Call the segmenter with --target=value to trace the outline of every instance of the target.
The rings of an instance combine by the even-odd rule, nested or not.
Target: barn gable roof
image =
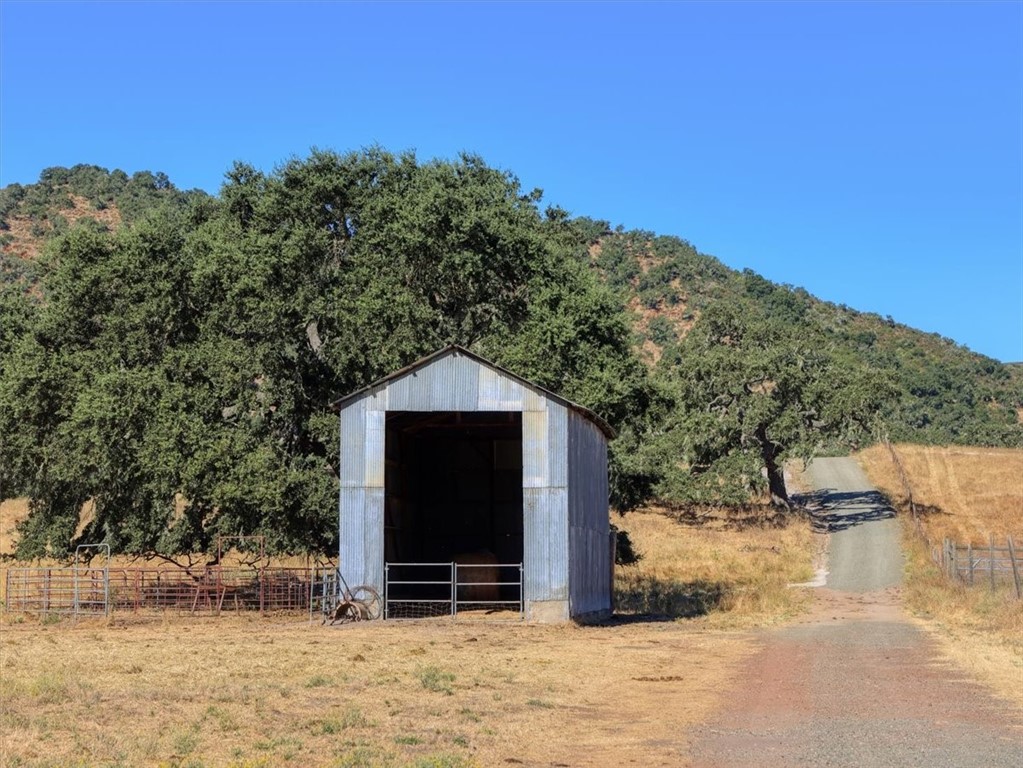
[[[424,368],[443,358],[453,355],[464,356],[540,394],[544,397],[578,413],[596,425],[609,440],[616,436],[614,429],[603,419],[590,409],[572,402],[516,374],[493,363],[461,346],[452,344],[422,358],[413,363],[386,376],[332,403],[334,409],[340,411],[356,400],[370,392]]]

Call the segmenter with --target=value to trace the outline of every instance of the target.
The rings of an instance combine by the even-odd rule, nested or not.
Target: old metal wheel
[[[379,619],[382,613],[383,602],[380,595],[373,587],[366,585],[361,585],[354,588],[351,593],[351,601],[359,603],[365,608],[365,618],[372,620]]]

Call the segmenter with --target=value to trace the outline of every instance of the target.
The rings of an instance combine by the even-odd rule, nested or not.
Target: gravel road
[[[852,459],[817,459],[809,472],[816,491],[810,495],[820,527],[830,533],[827,586],[815,591],[815,606],[811,613],[787,628],[765,633],[763,649],[746,663],[744,689],[735,692],[727,708],[693,734],[690,762],[695,767],[812,766],[859,766],[865,768],[904,766],[991,768],[1023,766],[1023,724],[1018,714],[940,659],[931,639],[907,619],[900,606],[898,592],[903,562],[895,517]]]

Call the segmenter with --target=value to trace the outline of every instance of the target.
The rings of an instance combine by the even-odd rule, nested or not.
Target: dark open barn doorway
[[[499,563],[522,563],[523,554],[522,437],[522,415],[518,412],[388,412],[386,424],[386,456],[385,561],[390,562],[451,562],[461,555],[485,551],[493,554]]]

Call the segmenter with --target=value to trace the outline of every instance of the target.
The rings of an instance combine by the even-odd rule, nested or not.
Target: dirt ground
[[[743,662],[758,648],[752,634],[702,630],[699,622],[635,621],[600,627],[507,625],[466,622],[379,623],[333,627],[286,620],[232,618],[46,625],[37,622],[9,623],[0,626],[0,765],[307,766],[678,765],[685,762],[688,730],[718,708],[735,684]]]
[[[870,593],[855,593],[818,589],[814,609],[788,627],[770,634],[763,649],[744,663],[741,671],[746,695],[733,701],[695,731],[691,755],[693,768],[738,768],[836,765],[875,768],[886,766],[955,766],[963,768],[1013,768],[1023,759],[1023,710],[997,698],[944,660],[935,641],[907,618],[900,605],[897,588]]]

